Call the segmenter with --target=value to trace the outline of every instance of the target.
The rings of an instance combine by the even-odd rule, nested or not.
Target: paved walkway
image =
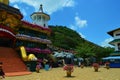
[[[66,77],[66,72],[62,70],[64,69],[60,68],[53,68],[52,70],[46,71],[43,69],[40,71],[40,73],[33,72],[32,74],[21,76],[10,77],[6,77],[6,79],[4,80],[120,80],[120,68],[111,68],[108,70],[105,68],[101,68],[100,67],[99,72],[94,72],[94,69],[91,67],[86,67],[82,69],[79,67],[75,67],[74,70],[73,74],[72,72],[72,77]]]

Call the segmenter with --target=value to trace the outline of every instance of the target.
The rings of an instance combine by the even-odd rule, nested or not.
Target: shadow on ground
[[[75,78],[77,76],[73,76],[67,77],[69,76],[64,76],[64,78]]]

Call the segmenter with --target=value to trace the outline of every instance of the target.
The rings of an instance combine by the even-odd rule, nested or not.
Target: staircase
[[[3,69],[5,73],[19,72],[21,72],[28,71],[26,66],[22,60],[18,55],[16,51],[12,48],[2,47],[0,47],[0,62],[3,62]]]

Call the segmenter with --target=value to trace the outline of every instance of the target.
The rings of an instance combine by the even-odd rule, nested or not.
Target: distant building
[[[115,51],[114,52],[110,54],[110,56],[102,58],[104,62],[108,62],[109,61],[110,62],[109,66],[112,68],[120,68],[120,28],[113,30],[108,32],[108,34],[112,36],[114,40],[110,42],[109,43],[114,46],[115,46]]]
[[[108,34],[112,36],[114,40],[108,43],[114,46],[115,48],[115,52],[110,55],[120,55],[120,28],[118,28],[114,30],[108,32]]]
[[[31,16],[32,19],[34,24],[36,24],[46,28],[48,28],[48,20],[50,20],[50,16],[47,14],[43,12],[42,4],[41,6],[40,4],[39,12],[34,12]]]

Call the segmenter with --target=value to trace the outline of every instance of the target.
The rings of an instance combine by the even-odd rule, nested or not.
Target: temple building
[[[115,52],[110,55],[113,55],[118,56],[116,55],[120,56],[120,28],[117,28],[117,29],[110,31],[107,33],[113,37],[113,40],[110,42],[109,43],[115,47]]]
[[[107,33],[113,37],[113,40],[108,43],[112,45],[115,47],[115,51],[112,53],[107,57],[102,58],[103,62],[109,62],[109,67],[114,68],[120,68],[120,28],[117,28],[117,29],[107,32]]]
[[[4,69],[6,73],[13,72],[30,71],[34,71],[35,69],[36,61],[41,60],[45,57],[46,58],[49,54],[50,56],[51,52],[49,49],[48,45],[51,45],[52,43],[49,39],[48,41],[48,36],[50,36],[51,32],[51,31],[48,26],[48,21],[50,20],[50,16],[48,14],[44,13],[42,5],[41,4],[38,12],[34,12],[31,14],[31,18],[33,21],[32,23],[22,20],[24,16],[21,14],[20,10],[9,5],[9,0],[0,0],[0,62],[3,62],[3,69]],[[28,69],[29,66],[29,71]]]

